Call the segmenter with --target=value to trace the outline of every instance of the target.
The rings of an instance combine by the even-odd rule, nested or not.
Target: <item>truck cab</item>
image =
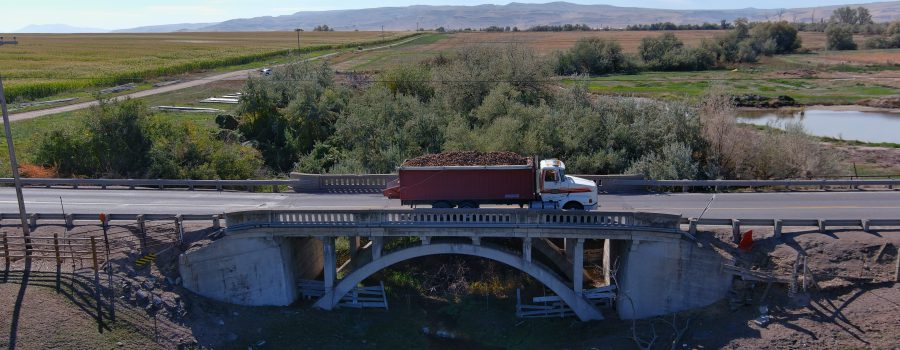
[[[531,208],[561,209],[572,210],[594,210],[598,205],[597,185],[591,180],[566,175],[565,164],[557,159],[549,159],[540,161],[537,179],[540,201],[531,204]]]

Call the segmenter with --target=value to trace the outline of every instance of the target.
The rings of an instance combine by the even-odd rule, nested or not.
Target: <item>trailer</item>
[[[430,205],[434,208],[477,208],[482,205],[515,205],[543,209],[591,210],[597,207],[597,186],[593,181],[566,175],[564,163],[556,159],[548,159],[537,163],[535,158],[528,158],[527,164],[519,165],[454,166],[400,166],[398,179],[390,183],[383,193],[388,199],[400,199],[403,206]]]

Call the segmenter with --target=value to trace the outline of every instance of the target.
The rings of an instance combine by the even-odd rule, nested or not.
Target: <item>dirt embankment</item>
[[[737,282],[731,297],[703,309],[633,322],[614,319],[615,311],[606,309],[607,321],[583,323],[567,318],[517,320],[514,315],[515,287],[524,282],[521,274],[509,269],[475,282],[509,289],[501,296],[476,295],[463,301],[439,301],[407,291],[424,280],[401,268],[379,274],[389,291],[390,310],[339,310],[330,312],[312,309],[308,300],[289,307],[243,307],[212,301],[189,292],[178,286],[177,254],[161,251],[154,262],[142,268],[135,265],[141,255],[137,245],[124,247],[111,256],[116,290],[116,323],[106,322],[101,334],[95,321],[94,274],[88,265],[63,264],[63,287],[56,293],[54,260],[36,262],[24,297],[20,297],[22,260],[15,261],[10,274],[0,281],[0,346],[10,347],[9,333],[15,334],[16,349],[65,348],[69,349],[124,348],[289,348],[312,349],[456,348],[479,349],[510,348],[530,349],[635,348],[634,335],[647,339],[654,331],[658,337],[653,348],[670,349],[673,331],[686,325],[676,347],[688,349],[783,349],[896,348],[900,330],[900,286],[892,281],[900,240],[896,230],[868,233],[850,230],[825,232],[805,231],[787,232],[781,240],[773,240],[771,229],[754,229],[755,245],[750,253],[737,251],[729,230],[699,233],[700,244],[712,246],[731,262],[748,269],[789,277],[798,255],[807,255],[812,278],[807,281],[810,291],[791,294],[787,285],[775,284],[767,290],[765,282]],[[436,327],[434,319],[463,339],[436,341],[423,333],[423,327]],[[193,244],[206,244],[211,230],[201,227],[188,227],[186,234]],[[64,230],[58,226],[41,226],[34,234],[45,237]],[[756,323],[762,305],[767,306],[770,323],[762,325]],[[97,227],[83,227],[71,232],[76,236],[96,235]],[[167,238],[172,229],[161,225],[153,232]],[[124,238],[137,228],[115,229]],[[14,234],[15,230],[8,221],[2,231]],[[101,271],[101,286],[107,286],[106,274]],[[103,317],[109,321],[110,313],[104,308]],[[156,241],[164,248],[166,240],[161,238]],[[483,268],[473,262],[468,268]]]

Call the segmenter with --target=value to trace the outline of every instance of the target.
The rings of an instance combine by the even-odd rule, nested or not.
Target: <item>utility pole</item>
[[[294,30],[297,34],[297,43],[298,53],[298,57],[301,56],[301,49],[300,38],[300,34],[302,30],[301,28],[297,28]]]
[[[26,216],[26,210],[24,204],[22,189],[22,185],[17,164],[11,130],[2,78],[0,76],[0,107],[2,107],[2,115],[9,156],[10,164],[16,190],[19,211],[20,217],[26,249],[25,253],[26,257],[26,264],[29,264],[31,252],[30,230]]]
[[[384,25],[381,25],[381,38],[383,42],[384,40],[384,36],[385,38],[384,31]]]

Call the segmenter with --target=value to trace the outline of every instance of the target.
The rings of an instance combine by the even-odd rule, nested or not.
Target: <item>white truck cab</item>
[[[540,202],[532,203],[531,208],[578,210],[592,210],[598,207],[598,196],[596,183],[590,180],[566,175],[564,163],[557,159],[547,159],[539,162],[538,178]]]

